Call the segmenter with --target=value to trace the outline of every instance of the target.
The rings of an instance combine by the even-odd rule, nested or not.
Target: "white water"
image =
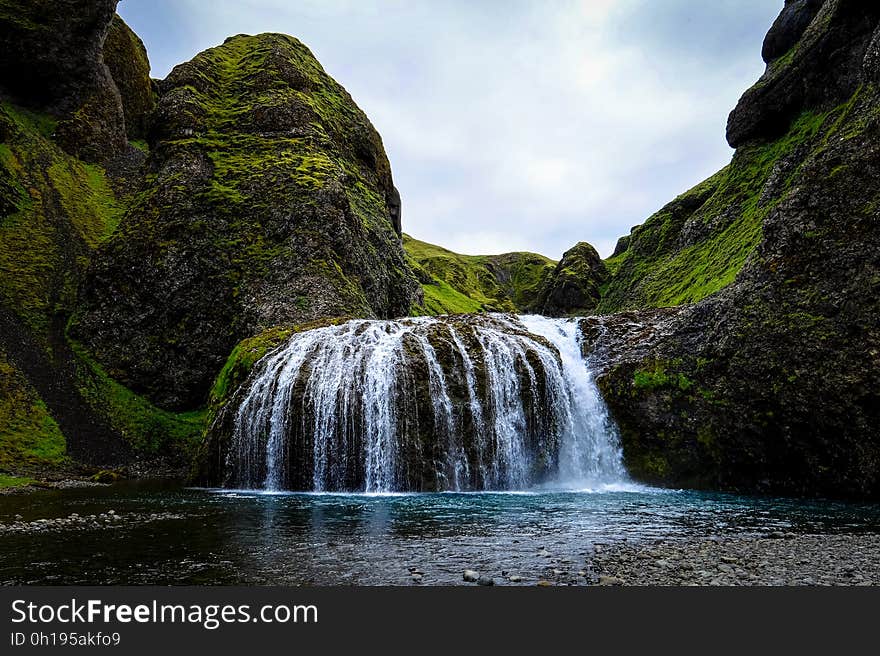
[[[616,433],[581,350],[576,322],[533,316],[496,316],[484,317],[419,318],[396,321],[355,321],[296,334],[260,362],[241,394],[226,460],[227,486],[246,489],[328,491],[521,490],[540,485],[598,489],[627,482]]]

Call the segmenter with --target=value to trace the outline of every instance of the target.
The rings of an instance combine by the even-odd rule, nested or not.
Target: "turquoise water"
[[[521,493],[427,494],[370,496],[358,495],[274,494],[193,489],[151,483],[0,497],[0,522],[10,524],[20,514],[23,521],[115,511],[123,520],[102,528],[67,528],[43,532],[9,533],[0,536],[0,584],[272,584],[287,585],[412,584],[410,568],[424,572],[423,584],[460,583],[463,569],[474,569],[502,583],[502,571],[523,576],[526,584],[544,577],[559,582],[584,582],[577,577],[595,543],[697,538],[778,531],[805,532],[880,532],[880,506],[751,497],[632,487],[596,492],[550,490]]]

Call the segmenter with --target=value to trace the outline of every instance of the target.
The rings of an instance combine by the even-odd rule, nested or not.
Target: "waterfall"
[[[618,438],[580,347],[578,322],[533,316],[491,315],[404,319],[396,321],[359,320],[298,333],[260,361],[234,400],[230,439],[226,440],[224,486],[249,489],[376,492],[423,491],[513,490],[548,484],[594,487],[626,480]]]

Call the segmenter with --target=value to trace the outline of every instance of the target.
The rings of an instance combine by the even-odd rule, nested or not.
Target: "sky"
[[[355,0],[122,0],[117,10],[146,43],[154,77],[163,78],[176,65],[232,35],[283,32],[297,37],[311,49],[326,71],[347,89],[381,134],[403,202],[403,230],[417,238],[471,255],[526,250],[556,258],[580,240],[592,243],[604,257],[610,255],[618,238],[671,200],[729,163],[732,153],[724,138],[727,114],[765,69],[760,54],[764,35],[783,6],[780,0]]]

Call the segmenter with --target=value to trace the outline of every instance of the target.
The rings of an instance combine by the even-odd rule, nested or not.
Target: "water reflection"
[[[134,484],[95,490],[78,490],[0,497],[0,522],[11,523],[17,513],[26,520],[100,513],[112,509],[119,513],[174,513],[180,519],[160,519],[106,529],[85,529],[3,535],[0,556],[0,582],[7,584],[39,583],[70,584],[410,584],[409,567],[425,571],[425,583],[459,583],[462,570],[469,567],[499,578],[502,570],[534,576],[550,568],[579,569],[593,543],[772,532],[880,531],[880,506],[814,502],[638,488],[595,493],[544,490],[527,493],[400,495],[265,494]]]

